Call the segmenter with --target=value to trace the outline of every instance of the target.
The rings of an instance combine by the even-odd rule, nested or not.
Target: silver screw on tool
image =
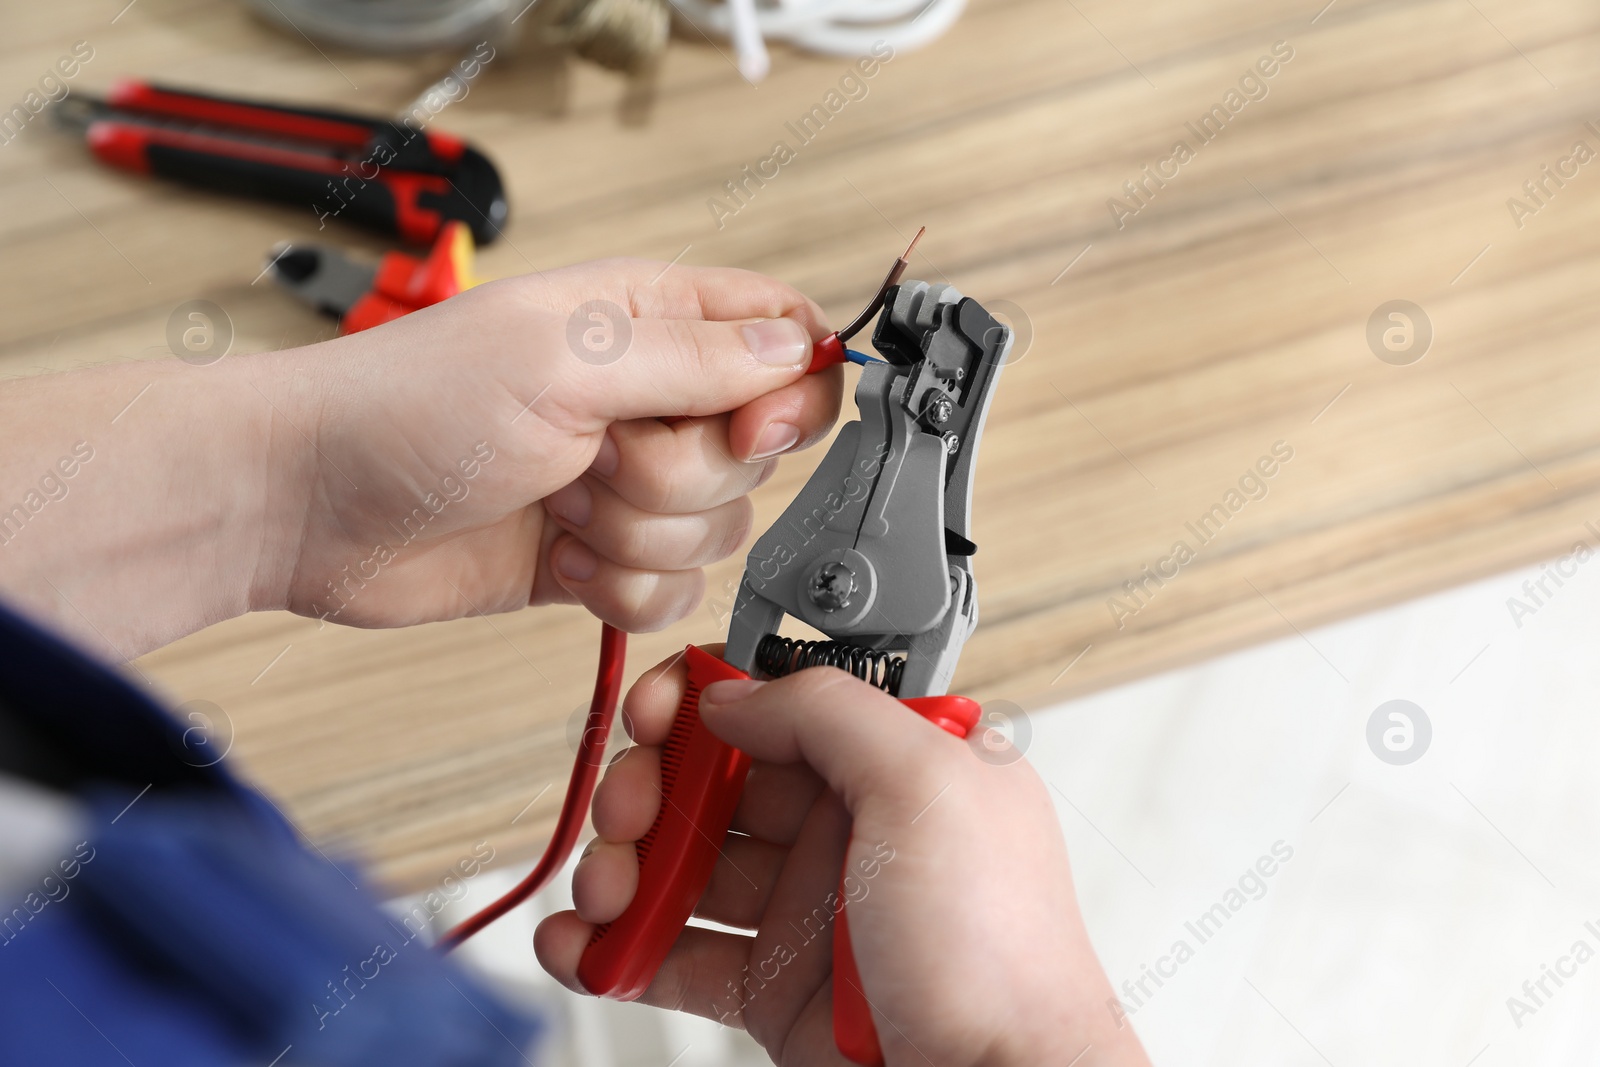
[[[844,563],[832,562],[824,565],[816,572],[808,586],[808,595],[811,602],[826,612],[832,612],[848,606],[852,595],[856,592],[857,586],[854,572]]]
[[[953,455],[959,450],[960,444],[960,436],[953,431],[948,431],[941,437],[944,443],[948,453]]]
[[[926,416],[935,424],[942,424],[949,421],[953,414],[954,405],[950,398],[936,393],[930,393],[925,408]]]

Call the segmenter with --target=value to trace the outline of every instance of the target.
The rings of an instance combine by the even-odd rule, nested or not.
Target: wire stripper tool
[[[593,994],[629,1001],[645,992],[705,890],[744,787],[750,757],[711,735],[699,718],[699,693],[714,680],[781,676],[818,664],[839,667],[879,687],[946,732],[964,739],[982,716],[976,701],[946,694],[962,647],[976,626],[979,608],[971,568],[970,512],[974,462],[993,391],[1014,341],[1012,330],[951,286],[900,282],[921,229],[852,323],[815,343],[808,374],[848,360],[863,367],[854,396],[861,418],[844,426],[804,489],[748,555],[722,660],[692,644],[685,651],[689,679],[661,758],[662,804],[651,828],[636,845],[640,881],[630,906],[613,922],[597,927],[580,960],[577,978]],[[440,937],[438,947],[449,952],[546,886],[570,855],[589,807],[620,691],[627,638],[604,624],[594,695],[554,835],[536,866],[518,885]],[[834,1040],[845,1057],[861,1065],[883,1064],[882,1050],[854,960],[846,906],[833,926]],[[786,615],[801,619],[825,634],[825,640],[798,640],[777,634]],[[881,360],[844,347],[881,310],[872,338]]]
[[[883,360],[866,359],[855,394],[860,420],[845,425],[803,491],[750,551],[732,615],[724,659],[687,647],[689,681],[662,757],[662,804],[654,824],[636,847],[641,872],[635,898],[619,919],[597,928],[580,962],[578,978],[591,993],[627,1000],[638,997],[650,983],[709,881],[743,787],[750,758],[711,735],[698,718],[699,693],[715,679],[780,676],[815,664],[836,666],[879,686],[948,732],[964,738],[981,716],[975,701],[946,694],[961,649],[977,623],[978,605],[971,567],[970,510],[974,461],[993,391],[1013,339],[1010,329],[951,286],[911,282],[888,286],[872,341]],[[882,1063],[881,1051],[851,950],[846,908],[834,929],[834,1029],[840,1051],[857,1064]],[[826,634],[826,640],[801,640],[778,636],[785,616],[796,617]]]

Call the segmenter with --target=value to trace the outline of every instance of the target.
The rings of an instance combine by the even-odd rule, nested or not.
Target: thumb
[[[813,340],[807,328],[795,318],[783,317],[737,321],[708,321],[693,319],[628,318],[614,305],[609,319],[586,330],[568,330],[568,345],[577,358],[566,363],[565,383],[586,414],[605,421],[651,417],[707,415],[730,411],[798,379],[810,362]]]
[[[701,719],[715,735],[759,760],[782,764],[806,762],[841,796],[853,816],[859,817],[868,805],[886,804],[885,814],[903,814],[909,819],[926,805],[930,797],[971,771],[968,748],[885,692],[835,667],[816,667],[770,682],[740,680],[716,682],[706,687],[700,698]]]

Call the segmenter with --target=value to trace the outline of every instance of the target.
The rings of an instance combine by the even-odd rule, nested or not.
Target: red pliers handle
[[[836,1046],[846,1058],[865,1067],[881,1067],[884,1059],[871,1008],[855,961],[849,929],[846,889],[847,870],[842,876],[838,893],[840,908],[834,928],[833,991],[833,1027]],[[924,718],[958,738],[965,739],[981,717],[981,705],[969,698],[951,695],[903,698],[903,703]]]
[[[640,877],[633,901],[619,918],[596,928],[579,962],[578,979],[590,993],[621,1000],[637,999],[649,986],[707,887],[744,787],[751,758],[714,736],[699,717],[699,700],[705,687],[717,680],[748,678],[746,673],[692,644],[685,649],[688,680],[661,758],[661,806],[649,831],[635,844]],[[834,1033],[839,1050],[859,1065],[883,1063],[869,1004],[863,991],[850,942],[841,875],[841,906],[834,929]],[[979,704],[960,695],[907,698],[902,703],[950,733],[964,738],[982,715]]]

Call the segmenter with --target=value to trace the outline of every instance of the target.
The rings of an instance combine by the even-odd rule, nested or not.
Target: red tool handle
[[[848,908],[842,908],[836,919],[833,942],[833,1025],[835,1042],[841,1054],[853,1063],[875,1067],[881,1067],[884,1061],[869,1003],[863,991],[850,940],[848,924]],[[839,887],[840,901],[845,900],[845,880],[842,874]]]
[[[641,872],[634,898],[619,919],[596,927],[576,969],[579,981],[589,993],[621,1000],[635,1000],[649,985],[705,891],[742,792],[750,761],[746,754],[719,740],[703,725],[698,711],[701,691],[716,680],[748,678],[745,673],[691,644],[685,651],[688,681],[662,755],[661,780],[662,803],[651,828],[635,846]],[[846,911],[841,909],[834,931],[834,1028],[836,1044],[844,1055],[860,1065],[883,1063],[870,1008],[863,993],[849,937]],[[961,696],[909,698],[901,702],[953,735],[964,738],[982,714],[978,703]]]
[[[846,907],[841,909],[835,923],[833,943],[833,1019],[835,1043],[841,1053],[852,1062],[867,1067],[881,1067],[884,1061],[869,1003],[865,995],[853,954]],[[957,737],[964,739],[981,716],[981,706],[969,698],[949,695],[903,699],[903,703],[931,722]],[[846,900],[845,876],[841,874],[839,900]]]
[[[466,142],[437,130],[409,130],[416,135],[400,140],[396,123],[387,119],[332,110],[239,99],[157,85],[132,79],[121,79],[110,88],[103,103],[133,120],[161,120],[169,123],[190,124],[216,131],[233,130],[259,140],[266,137],[293,141],[351,159],[376,146],[375,138],[384,138],[394,157],[377,160],[382,166],[395,165],[407,170],[449,174],[470,149]]]
[[[116,84],[105,98],[106,110],[89,121],[86,138],[91,151],[106,164],[210,189],[293,205],[314,213],[324,223],[331,218],[366,226],[423,246],[433,241],[451,218],[467,223],[481,245],[495,239],[506,217],[505,193],[499,175],[486,157],[457,138],[391,121],[334,112],[223,98],[129,80]]]
[[[661,807],[648,833],[635,846],[640,867],[638,888],[628,908],[617,920],[597,927],[580,960],[577,975],[584,988],[594,994],[621,1000],[634,1000],[648,987],[706,888],[743,789],[750,758],[717,738],[700,722],[699,697],[705,686],[717,680],[748,678],[745,673],[691,644],[685,651],[689,680],[661,758]]]
[[[358,148],[365,144],[372,134],[371,122],[363,118],[334,111],[255,103],[186,90],[174,89],[132,79],[121,79],[112,85],[104,101],[113,108],[151,116],[219,126],[251,129],[293,138]]]
[[[386,169],[359,161],[353,166],[340,158],[285,145],[260,144],[203,131],[177,130],[109,119],[97,119],[88,127],[87,145],[102,162],[134,172],[152,174],[199,187],[302,207],[324,219],[337,218],[389,233],[416,244],[425,244],[436,237],[444,220],[440,209],[452,195],[450,180],[443,176]]]

